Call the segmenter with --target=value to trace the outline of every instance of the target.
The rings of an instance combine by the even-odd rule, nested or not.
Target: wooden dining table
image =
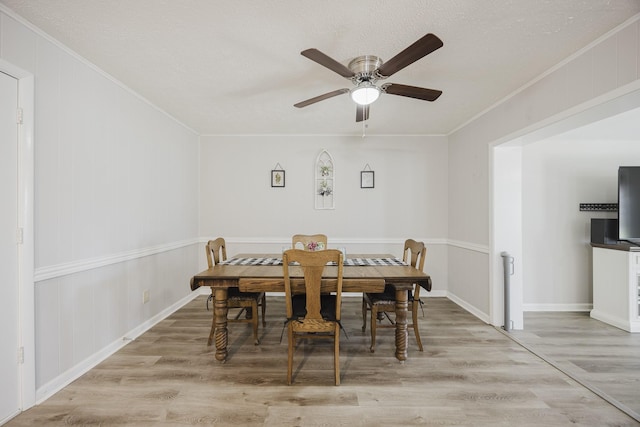
[[[228,312],[227,297],[229,288],[237,288],[244,292],[284,292],[284,280],[280,254],[240,254],[199,273],[191,278],[190,285],[192,290],[205,286],[210,287],[215,299],[214,309],[215,339],[216,352],[215,357],[218,361],[225,362],[228,354],[227,346],[228,342],[227,317]],[[407,358],[407,333],[408,293],[416,283],[427,290],[431,291],[431,279],[429,275],[409,265],[401,265],[393,255],[385,254],[355,254],[350,256],[343,269],[343,292],[363,292],[378,293],[383,292],[386,284],[393,285],[396,294],[395,357],[403,363]],[[327,279],[323,279],[323,291],[329,292],[335,289],[336,283],[335,279],[337,267],[328,265],[325,269]],[[290,272],[294,289],[304,290],[302,269],[291,268]],[[256,264],[254,260],[263,261],[266,264]]]

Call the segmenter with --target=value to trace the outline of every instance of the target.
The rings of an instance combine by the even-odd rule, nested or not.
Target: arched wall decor
[[[315,178],[314,182],[315,200],[315,209],[335,209],[335,168],[333,158],[327,150],[322,150],[316,159],[315,168]]]

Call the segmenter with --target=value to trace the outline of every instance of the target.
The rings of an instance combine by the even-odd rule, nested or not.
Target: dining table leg
[[[216,348],[215,359],[221,362],[225,362],[228,354],[227,348],[228,340],[227,318],[228,312],[228,306],[227,302],[228,292],[227,288],[214,288],[215,302],[214,308],[215,328],[215,344]]]
[[[396,352],[395,354],[397,359],[401,362],[407,360],[408,353],[407,352],[408,330],[407,324],[408,302],[408,291],[405,289],[396,289],[396,327],[395,332]]]

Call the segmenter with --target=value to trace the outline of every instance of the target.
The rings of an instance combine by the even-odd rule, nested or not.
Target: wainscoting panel
[[[176,249],[171,249],[114,263],[96,260],[100,267],[87,269],[64,275],[56,275],[48,279],[37,282],[35,290],[36,304],[36,384],[38,401],[45,398],[109,355],[199,294],[201,292],[191,292],[189,285],[190,278],[199,271],[200,243],[178,244]],[[143,295],[147,291],[149,296],[148,302],[143,302]],[[67,266],[75,270],[80,269],[76,266]]]

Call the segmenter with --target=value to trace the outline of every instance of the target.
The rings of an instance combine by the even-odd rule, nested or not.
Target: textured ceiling
[[[355,2],[342,0],[253,0],[231,1],[203,0],[0,0],[3,4],[200,134],[361,134],[364,126],[355,122],[355,105],[346,94],[298,110],[292,104],[336,89],[351,87],[351,82],[299,54],[303,49],[316,48],[346,65],[354,56],[369,54],[387,60],[429,31],[442,39],[445,46],[384,81],[443,90],[443,95],[434,103],[385,94],[372,105],[367,134],[447,134],[640,11],[640,0],[377,0]]]

